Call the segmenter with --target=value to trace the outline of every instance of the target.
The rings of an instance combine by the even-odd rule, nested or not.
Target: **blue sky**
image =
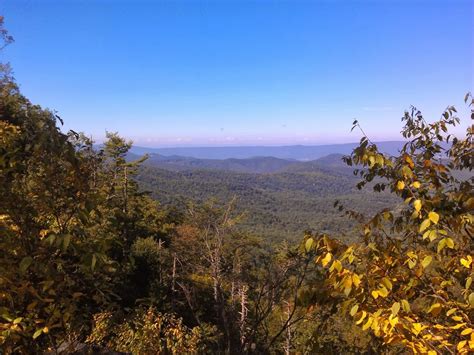
[[[357,117],[373,140],[398,140],[403,111],[412,103],[424,111],[428,119],[436,119],[447,105],[456,104],[463,115],[468,111],[462,100],[466,92],[473,89],[473,2],[457,0],[395,1],[225,1],[100,1],[3,0],[0,4],[0,13],[5,16],[6,25],[16,42],[3,51],[1,59],[10,61],[23,93],[34,102],[58,111],[66,123],[65,128],[87,132],[100,142],[106,130],[116,131],[144,146],[321,144],[358,141],[359,133],[350,133],[352,120]]]

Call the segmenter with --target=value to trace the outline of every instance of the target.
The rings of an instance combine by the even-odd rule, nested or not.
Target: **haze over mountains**
[[[131,152],[138,155],[149,154],[153,153],[168,156],[176,156],[189,157],[201,159],[229,159],[231,158],[242,159],[258,157],[271,157],[283,159],[306,161],[313,160],[332,154],[349,154],[359,143],[348,143],[346,144],[316,145],[267,146],[236,146],[214,147],[186,147],[164,148],[151,148],[136,146],[132,147]],[[380,151],[389,154],[396,154],[405,142],[399,141],[387,141],[385,142],[376,142]]]

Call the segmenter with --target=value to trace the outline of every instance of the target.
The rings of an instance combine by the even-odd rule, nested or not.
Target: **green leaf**
[[[16,318],[13,322],[13,324],[17,324],[21,322],[23,319],[23,317],[20,317]]]
[[[66,251],[69,245],[71,240],[71,236],[70,234],[66,234],[63,239],[63,251]]]
[[[39,337],[43,332],[43,328],[36,330],[34,334],[33,335],[33,339],[35,339]]]
[[[468,298],[469,303],[473,309],[474,307],[474,293],[471,293]]]
[[[358,310],[359,306],[358,304],[357,304],[353,306],[350,311],[350,315],[353,317],[354,317]]]
[[[392,290],[393,286],[391,281],[386,277],[384,277],[381,281],[382,283],[387,289]]]
[[[91,265],[91,269],[94,270],[96,265],[97,259],[95,254],[92,255]]]
[[[33,260],[32,258],[28,256],[29,257],[24,257],[21,261],[19,265],[20,273],[25,273],[30,266],[32,264]]]
[[[444,238],[438,242],[437,251],[439,253],[443,250],[446,245],[446,238]]]
[[[49,243],[50,246],[54,244],[52,243],[54,243],[56,239],[56,235],[54,234],[50,234],[45,240],[45,242]]]
[[[404,299],[401,302],[403,310],[407,312],[410,312],[410,305],[408,301]]]

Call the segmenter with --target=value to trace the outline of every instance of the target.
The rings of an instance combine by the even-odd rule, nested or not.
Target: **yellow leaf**
[[[390,316],[389,318],[389,322],[392,327],[394,327],[398,322],[398,317],[394,317]]]
[[[362,311],[362,313],[361,318],[356,322],[356,326],[357,325],[361,324],[367,315],[368,314],[364,311]]]
[[[446,316],[450,316],[451,315],[457,311],[457,308],[453,308],[449,310],[446,314]]]
[[[435,224],[437,224],[439,220],[439,216],[436,212],[432,211],[430,213],[429,211],[428,218]]]
[[[467,268],[470,268],[470,266],[472,262],[472,258],[469,254],[466,259],[462,258],[460,260],[461,265],[462,265]]]
[[[465,323],[458,323],[460,324],[456,324],[456,325],[451,327],[451,329],[455,329],[453,330],[459,329],[465,326],[467,324]]]
[[[353,284],[357,287],[359,287],[359,286],[361,282],[360,278],[357,274],[353,274],[352,277]]]
[[[422,264],[423,268],[425,268],[429,266],[432,261],[432,257],[430,256],[426,256],[423,260],[421,264]]]
[[[435,240],[438,236],[437,231],[433,230],[431,230],[428,236],[430,241],[431,242]]]
[[[40,237],[44,238],[49,232],[49,230],[43,229],[41,231],[40,229],[39,235],[40,233]]]
[[[400,309],[400,303],[398,302],[396,302],[392,305],[391,310],[393,317],[396,317]]]
[[[312,238],[308,238],[305,243],[305,248],[306,252],[309,252],[310,251],[312,246],[314,242],[314,239]]]
[[[332,259],[332,255],[331,253],[327,253],[323,259],[321,261],[322,266],[325,267],[326,267],[331,260]]]
[[[413,182],[411,186],[415,188],[416,189],[418,189],[421,185],[419,181],[414,181],[416,182]]]
[[[468,329],[464,329],[461,333],[461,335],[468,335],[472,333],[473,333],[473,329],[471,328],[466,328]]]
[[[466,280],[466,282],[465,286],[466,290],[469,289],[472,283],[472,277],[468,277]]]
[[[452,249],[454,248],[454,241],[450,238],[445,238],[446,240],[446,246]]]
[[[418,335],[422,330],[426,328],[426,327],[419,323],[413,323],[413,328],[412,332],[416,335]]]
[[[461,341],[457,344],[457,347],[456,347],[459,352],[466,344],[468,342],[465,340]]]
[[[376,163],[381,166],[383,167],[384,165],[384,159],[382,155],[377,155],[376,158]]]
[[[438,242],[437,251],[439,253],[443,250],[446,245],[446,238],[444,238]]]
[[[419,212],[421,210],[422,204],[421,200],[418,199],[414,201],[413,205],[416,211]]]
[[[384,297],[384,298],[388,296],[389,292],[385,286],[383,286],[379,288],[378,291],[377,291],[380,296]]]
[[[432,305],[431,305],[427,312],[427,313],[431,313],[436,315],[438,312],[439,314],[439,312],[441,308],[441,304],[440,303],[436,303]]]
[[[330,271],[332,272],[335,268],[339,273],[342,269],[342,265],[339,260],[334,260],[334,261],[331,266]]]
[[[344,290],[345,291],[343,291],[346,296],[349,296],[350,292],[351,292],[352,288],[350,285],[349,287],[345,287]]]
[[[354,317],[357,312],[359,307],[357,303],[356,305],[353,306],[350,311],[350,315]]]
[[[431,223],[430,219],[425,219],[421,224],[419,228],[419,233],[421,233],[425,231],[431,224]]]
[[[379,295],[378,291],[374,290],[371,292],[371,296],[372,295],[374,299],[377,299]]]
[[[397,184],[397,189],[399,190],[403,190],[405,186],[405,183],[402,181],[398,181]]]
[[[369,167],[372,168],[374,166],[375,162],[375,158],[374,156],[370,156],[369,159]]]
[[[385,276],[382,280],[382,283],[387,289],[392,290],[393,286],[390,280],[386,277]]]
[[[408,301],[404,299],[401,302],[403,310],[406,312],[410,312],[410,305]]]
[[[369,329],[373,321],[373,318],[371,317],[369,317],[367,321],[364,325],[362,329],[362,330],[366,331],[365,330]]]

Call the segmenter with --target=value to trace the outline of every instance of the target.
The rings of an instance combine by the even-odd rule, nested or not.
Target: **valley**
[[[286,240],[294,242],[300,240],[305,231],[317,231],[339,236],[341,240],[350,241],[354,239],[354,223],[334,207],[334,203],[337,199],[347,208],[357,210],[367,215],[371,215],[382,209],[394,206],[396,200],[387,193],[375,193],[369,188],[359,191],[355,186],[358,180],[353,174],[353,169],[342,162],[342,155],[334,154],[312,161],[304,162],[267,157],[262,157],[243,159],[203,159],[175,156],[168,157],[152,153],[136,177],[143,190],[151,192],[152,196],[165,206],[184,206],[189,200],[199,204],[213,199],[218,204],[225,204],[235,198],[235,209],[242,214],[241,227],[244,231],[260,236],[270,243]],[[139,157],[132,154],[129,159]]]

